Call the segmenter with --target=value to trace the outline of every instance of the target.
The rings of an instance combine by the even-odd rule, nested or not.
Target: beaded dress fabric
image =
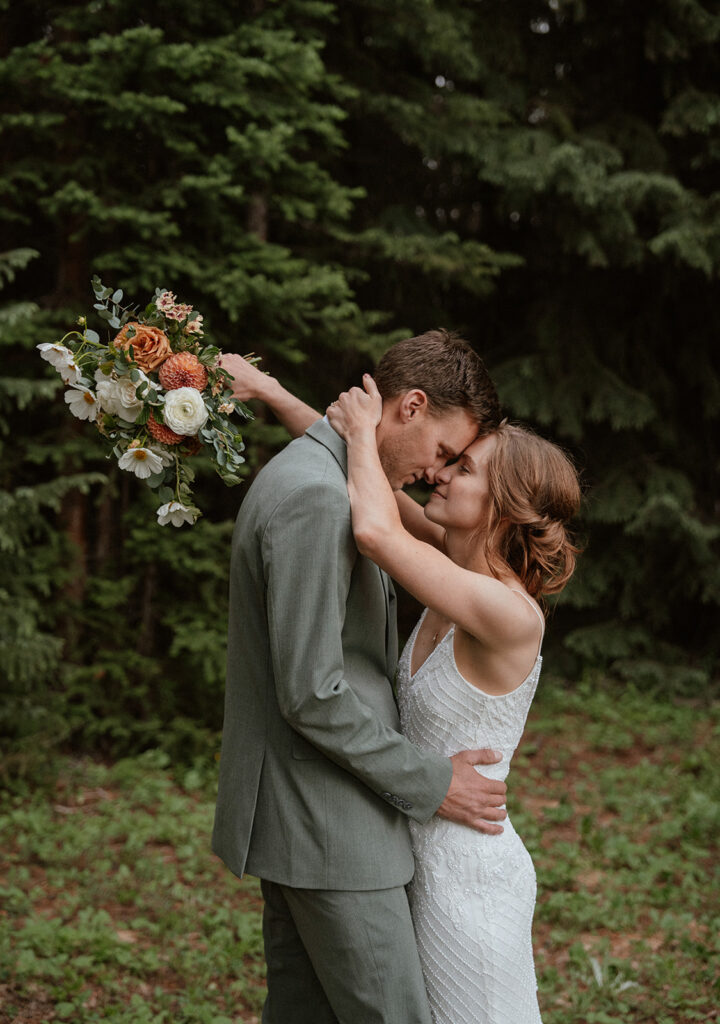
[[[532,860],[508,818],[503,823],[503,835],[488,836],[436,816],[424,825],[409,821],[416,867],[409,893],[413,919],[434,1024],[541,1024],[531,941],[531,927],[536,895],[536,879]],[[411,672],[412,651],[422,617],[404,650],[398,669],[398,695],[403,734],[416,746],[449,756],[463,749],[493,748],[504,755],[499,763],[477,768],[487,777],[505,780],[538,683],[542,659],[539,654],[527,679],[511,693],[498,696],[488,695],[465,680],[455,664],[453,627],[412,676]]]

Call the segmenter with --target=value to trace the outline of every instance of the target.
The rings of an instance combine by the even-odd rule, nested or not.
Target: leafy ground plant
[[[540,889],[534,936],[544,1024],[682,1024],[717,1021],[720,917],[716,840],[720,818],[720,708],[663,703],[632,692],[604,692],[601,680],[570,692],[546,681],[512,772],[510,812],[535,859]],[[153,752],[109,766],[86,760],[63,760],[55,787],[5,797],[0,816],[0,838],[5,862],[0,874],[0,1024],[39,1024],[43,1022],[146,1024],[257,1024],[264,995],[259,889],[255,880],[236,881],[208,851],[212,814],[212,771],[203,765],[174,779],[165,755]]]

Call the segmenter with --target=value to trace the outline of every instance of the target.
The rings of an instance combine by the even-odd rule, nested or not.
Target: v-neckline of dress
[[[409,675],[409,681],[412,683],[421,670],[433,657],[450,635],[454,633],[455,626],[454,622],[442,637],[438,639],[436,644],[414,672],[412,669],[414,652],[417,639],[428,610],[427,607],[423,612],[417,626],[410,650],[410,655],[408,663]]]

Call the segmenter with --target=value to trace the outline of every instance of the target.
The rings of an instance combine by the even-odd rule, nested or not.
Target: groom
[[[352,536],[345,443],[325,420],[319,420],[262,469],[242,503],[232,542],[228,663],[223,740],[213,849],[238,877],[246,872],[260,877],[265,904],[263,924],[269,993],[262,1016],[265,1024],[431,1024],[404,886],[414,873],[406,818],[426,823],[435,813],[483,831],[500,832],[505,785],[482,778],[472,765],[497,760],[491,752],[463,752],[450,759],[416,748],[402,736],[391,685],[398,657],[393,585],[379,568],[358,553]],[[383,357],[374,376],[385,402],[377,436],[383,468],[395,489],[422,477],[432,483],[436,472],[499,419],[495,390],[479,357],[465,342],[441,330],[395,344]]]

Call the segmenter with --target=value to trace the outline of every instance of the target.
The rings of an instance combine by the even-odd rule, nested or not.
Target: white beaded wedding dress
[[[434,1024],[541,1024],[531,941],[531,927],[536,895],[536,880],[532,860],[508,818],[503,823],[503,835],[488,836],[436,816],[427,824],[410,823],[416,870],[409,892],[414,925]],[[484,693],[461,676],[454,659],[454,627],[442,639],[413,676],[411,670],[413,646],[424,614],[406,646],[398,665],[398,696],[403,734],[416,746],[449,756],[463,749],[493,748],[502,753],[502,762],[477,768],[487,777],[505,780],[537,686],[542,661],[540,653],[527,679],[511,693],[495,696]]]

